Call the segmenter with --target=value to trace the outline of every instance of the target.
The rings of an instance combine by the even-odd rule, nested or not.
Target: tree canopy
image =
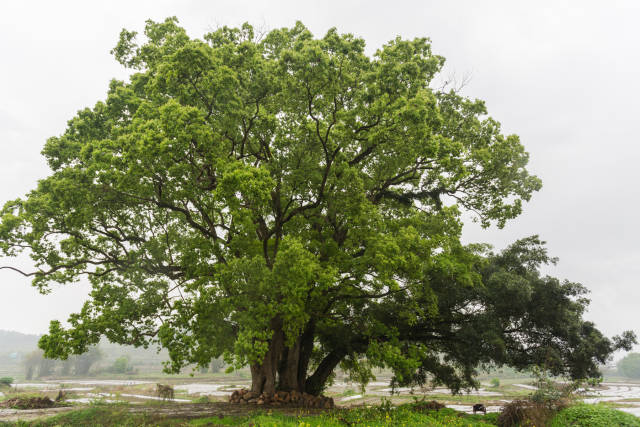
[[[67,327],[55,320],[39,343],[47,356],[63,358],[84,352],[104,335],[112,342],[139,346],[158,345],[169,350],[168,370],[176,372],[189,363],[204,366],[221,355],[236,366],[251,365],[253,391],[296,390],[320,394],[338,364],[365,379],[373,366],[391,367],[397,384],[435,382],[457,389],[474,386],[475,369],[482,364],[507,364],[521,368],[542,363],[573,377],[597,375],[596,365],[635,339],[630,333],[610,341],[581,316],[587,303],[582,286],[539,275],[538,268],[550,260],[538,238],[524,239],[498,255],[479,245],[461,245],[462,212],[472,212],[483,226],[502,226],[520,213],[523,205],[542,184],[526,170],[528,155],[516,135],[502,135],[499,122],[488,116],[484,103],[434,85],[445,59],[432,53],[429,39],[394,39],[368,57],[363,40],[333,29],[317,39],[301,23],[257,37],[251,26],[224,27],[205,35],[203,40],[190,38],[174,17],[160,23],[148,21],[140,44],[135,33],[123,30],[112,53],[119,62],[134,71],[128,82],[112,80],[106,100],[77,113],[62,136],[50,138],[42,151],[53,172],[25,197],[5,204],[0,225],[0,247],[7,256],[28,251],[37,270],[25,273],[42,292],[86,276],[93,287],[81,311],[70,316]]]

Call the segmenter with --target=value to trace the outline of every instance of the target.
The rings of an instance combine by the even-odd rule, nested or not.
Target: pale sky
[[[587,315],[609,336],[630,328],[640,335],[640,225],[637,218],[640,205],[640,147],[638,143],[640,102],[640,3],[635,1],[437,1],[157,1],[0,1],[0,203],[23,195],[50,172],[39,152],[48,137],[61,134],[77,111],[104,99],[110,78],[126,79],[127,73],[109,54],[122,28],[141,31],[146,19],[162,20],[175,14],[192,37],[198,37],[220,25],[238,25],[245,21],[267,29],[293,25],[299,19],[319,37],[332,27],[365,38],[369,53],[397,35],[407,38],[430,36],[434,53],[447,57],[446,76],[471,77],[462,93],[486,101],[490,114],[503,124],[504,132],[518,134],[531,156],[529,170],[542,178],[544,187],[524,209],[524,213],[501,230],[466,226],[465,242],[488,242],[500,248],[519,238],[538,233],[548,243],[551,254],[560,258],[560,265],[550,270],[553,275],[582,283],[591,290],[592,305]],[[54,288],[50,295],[40,296],[29,284],[29,280],[7,270],[0,270],[0,328],[28,333],[46,333],[50,319],[65,320],[70,313],[79,309],[88,290],[83,284]],[[29,259],[1,261],[26,266]]]

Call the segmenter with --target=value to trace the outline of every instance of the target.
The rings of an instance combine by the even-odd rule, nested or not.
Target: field
[[[403,426],[421,425],[430,426],[478,426],[497,425],[498,413],[507,402],[528,397],[535,389],[528,378],[501,379],[499,384],[491,384],[488,379],[478,391],[454,396],[446,389],[415,390],[399,389],[392,394],[387,381],[380,380],[370,383],[363,392],[356,384],[338,381],[327,390],[326,394],[334,399],[337,408],[331,411],[233,404],[227,403],[231,391],[248,386],[248,379],[240,373],[233,375],[199,374],[201,375],[156,378],[142,376],[111,378],[63,379],[16,383],[10,388],[4,388],[0,401],[18,397],[47,397],[54,399],[62,392],[64,396],[60,407],[22,410],[10,408],[0,408],[0,422],[10,426],[109,425],[135,426],[144,425],[186,426],[190,425],[213,426],[226,425],[249,426],[380,426],[384,425]],[[568,408],[556,416],[553,426],[573,425],[578,426],[640,426],[640,419],[631,414],[640,415],[640,383],[605,383],[580,397],[587,403]],[[164,401],[155,394],[155,387],[158,382],[171,385],[176,392],[173,401]],[[447,408],[436,411],[426,409],[422,402],[433,400],[445,404]],[[483,403],[487,409],[487,414],[472,415],[472,405],[476,403]]]

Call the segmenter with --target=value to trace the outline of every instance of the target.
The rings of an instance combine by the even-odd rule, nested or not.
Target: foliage
[[[107,370],[112,373],[122,374],[127,373],[134,373],[134,367],[130,363],[130,358],[127,356],[119,356]]]
[[[618,362],[617,367],[620,374],[626,377],[633,378],[640,378],[640,353],[630,353]]]
[[[539,426],[547,425],[558,412],[574,404],[580,393],[586,385],[595,385],[600,379],[580,380],[557,382],[557,378],[553,378],[547,369],[533,367],[532,372],[536,379],[536,391],[523,400],[514,400],[503,407],[498,420],[498,425],[502,427],[513,427],[526,425]]]
[[[0,386],[9,386],[13,383],[14,379],[11,377],[0,377]]]
[[[252,27],[222,28],[204,36],[204,40],[191,39],[173,17],[159,23],[147,21],[144,42],[138,43],[134,32],[123,30],[113,56],[134,71],[128,82],[112,80],[106,100],[77,113],[62,136],[50,138],[42,151],[53,172],[24,198],[5,203],[0,220],[0,251],[10,257],[27,250],[37,270],[25,273],[40,291],[87,276],[93,288],[81,311],[70,316],[68,329],[55,320],[39,344],[48,357],[66,358],[86,351],[104,336],[114,343],[167,348],[170,359],[166,369],[175,373],[188,364],[204,366],[222,354],[233,368],[250,364],[254,392],[295,389],[320,394],[341,362],[362,384],[372,378],[371,367],[393,368],[396,384],[444,383],[455,391],[475,385],[475,368],[484,364],[511,365],[521,369],[549,360],[552,371],[577,377],[598,375],[597,368],[616,348],[628,348],[635,338],[630,333],[610,341],[581,317],[587,304],[582,285],[540,276],[539,267],[550,260],[539,238],[523,239],[498,255],[481,246],[460,244],[462,211],[472,212],[483,226],[504,226],[542,184],[526,170],[529,156],[516,135],[503,135],[499,122],[488,116],[484,103],[432,85],[445,59],[432,53],[428,38],[394,39],[367,57],[364,40],[332,29],[319,39],[300,23],[256,38]]]
[[[495,388],[499,387],[500,385],[500,379],[498,378],[492,378],[490,382],[491,386]]]
[[[537,388],[536,391],[531,394],[528,399],[532,402],[543,407],[556,412],[569,406],[577,400],[579,390],[583,390],[586,384],[580,380],[565,382],[558,382],[549,376],[548,371],[540,369],[534,369],[533,372],[536,378],[535,384]]]
[[[579,404],[565,409],[559,412],[552,420],[551,427],[564,427],[568,426],[585,427],[635,427],[640,426],[640,418],[634,416],[619,410],[616,410],[603,405]]]

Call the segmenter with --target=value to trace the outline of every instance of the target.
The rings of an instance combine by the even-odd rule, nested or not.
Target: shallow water
[[[602,383],[601,385],[603,389],[592,390],[587,390],[587,393],[596,396],[583,399],[584,403],[613,402],[620,401],[624,399],[640,399],[640,384],[628,383]],[[620,402],[631,405],[636,405],[633,407],[619,407],[615,409],[630,413],[636,416],[640,417],[640,402]]]
[[[57,382],[55,383],[17,383],[11,384],[11,387],[16,388],[37,388],[47,390],[60,388],[60,384]]]
[[[640,399],[640,384],[624,384],[602,383],[603,389],[592,390],[587,390],[587,393],[596,396],[583,399],[585,403],[595,403],[609,401],[615,401],[625,399]]]
[[[173,386],[174,390],[185,390],[187,394],[195,394],[213,396],[229,396],[233,391],[241,389],[238,387],[228,388],[231,386],[227,384],[194,383],[189,384],[185,384]],[[221,388],[225,388],[225,390],[220,390]]]
[[[66,402],[78,403],[82,403],[89,404],[98,401],[108,403],[123,403],[126,401],[121,401],[109,399],[84,398],[76,398],[74,399],[65,399]]]
[[[340,400],[342,402],[358,399],[363,397],[363,396],[359,394],[357,395],[349,396],[345,397]]]
[[[191,400],[187,399],[178,399],[180,398],[167,399],[155,396],[144,395],[132,394],[128,394],[120,393],[119,396],[130,397],[142,399],[153,400],[165,401],[180,402],[192,402]]]
[[[68,384],[91,385],[95,385],[118,386],[126,386],[146,384],[150,384],[154,383],[150,381],[134,380],[60,380],[55,383],[62,384]]]
[[[513,384],[513,386],[515,386],[531,390],[537,390],[538,388],[534,386],[525,384]]]

